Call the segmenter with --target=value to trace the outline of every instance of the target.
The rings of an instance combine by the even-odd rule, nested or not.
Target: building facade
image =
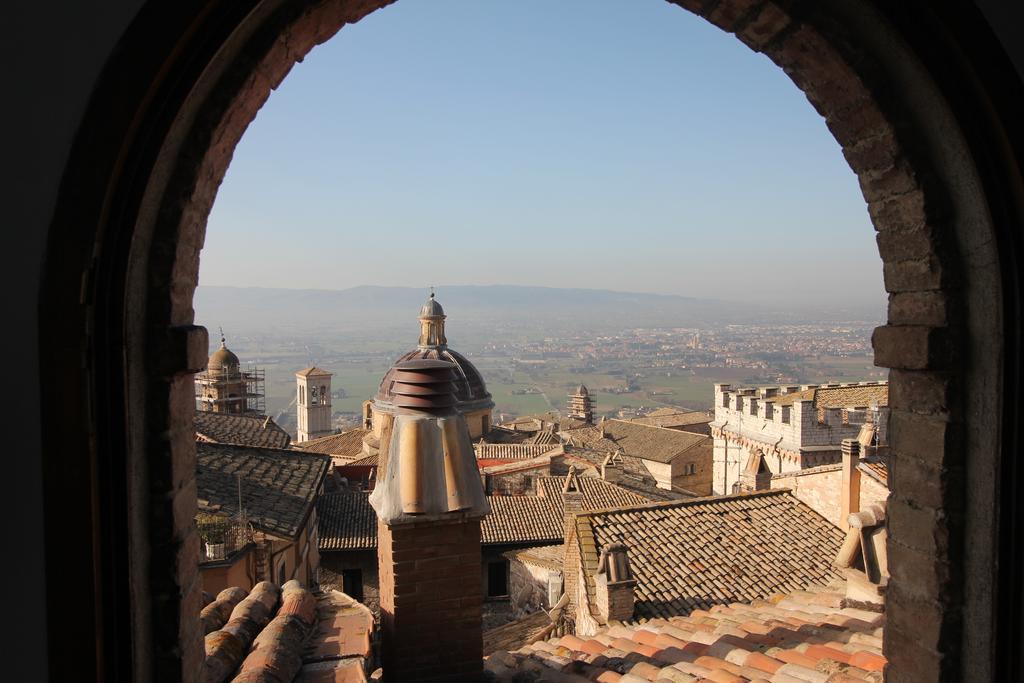
[[[301,443],[314,439],[330,435],[334,432],[331,421],[331,383],[332,373],[314,366],[302,370],[296,373],[297,441]]]
[[[867,450],[887,445],[888,403],[888,382],[863,382],[858,383],[746,388],[734,388],[727,384],[715,384],[715,418],[710,427],[714,439],[712,492],[719,495],[732,493],[752,455],[759,452],[772,475],[795,472],[810,468],[839,463],[842,439],[864,437]]]

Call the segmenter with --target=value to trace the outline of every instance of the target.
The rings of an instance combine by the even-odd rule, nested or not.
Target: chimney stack
[[[454,365],[445,361],[413,360],[396,365],[393,413],[381,413],[382,427],[376,485],[369,501],[378,515],[378,548],[381,626],[381,662],[384,681],[480,681],[482,674],[482,601],[480,519],[489,512],[465,419],[456,410]]]
[[[860,473],[858,466],[860,459],[860,443],[855,439],[843,439],[841,444],[842,460],[841,521],[843,528],[849,529],[848,517],[860,510]]]
[[[607,621],[631,621],[634,610],[634,589],[637,583],[633,576],[629,565],[627,547],[621,543],[615,543],[602,550],[596,577],[596,604],[601,616]]]
[[[623,473],[623,467],[620,453],[616,452],[608,455],[603,462],[601,470],[602,477],[607,483],[617,484],[621,481]]]

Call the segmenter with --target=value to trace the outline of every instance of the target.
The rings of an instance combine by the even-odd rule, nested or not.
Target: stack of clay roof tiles
[[[303,442],[294,444],[294,448],[308,452],[317,453],[343,458],[359,459],[363,454],[363,439],[370,431],[366,429],[358,428],[336,434],[334,434]]]
[[[670,617],[722,603],[751,600],[825,584],[841,576],[831,564],[843,540],[843,532],[784,489],[771,491],[652,504],[587,513],[576,516],[577,537],[592,614],[596,615],[593,596],[600,552],[611,544],[624,543],[628,548],[630,565],[636,582],[634,615],[640,618]]]
[[[719,605],[684,616],[652,619],[641,624],[614,624],[591,637],[564,636],[535,642],[511,652],[497,650],[486,659],[485,670],[491,681],[594,681],[627,683],[712,681],[716,682],[769,681],[776,683],[852,683],[856,681],[882,681],[886,660],[882,654],[883,614],[843,607],[844,588],[838,583],[756,600]]]
[[[194,413],[194,426],[197,442],[221,443],[273,448],[288,448],[291,441],[291,436],[268,416],[240,415],[200,411]]]
[[[240,498],[246,516],[253,526],[263,531],[291,539],[297,538],[309,517],[331,461],[325,456],[299,453],[295,451],[198,442],[197,446],[197,467],[196,471],[197,493],[201,508],[237,515]]]
[[[564,522],[561,493],[564,477],[539,477],[538,486],[542,496],[488,496],[491,512],[481,521],[481,542],[486,545],[524,543],[547,543],[560,542],[564,536]],[[376,516],[369,504],[367,494],[347,491],[322,495],[317,505],[319,526],[318,533],[320,551],[342,551],[376,547]],[[583,499],[583,510],[593,510],[612,506],[635,505],[648,502],[646,498],[599,479],[583,477],[579,479]]]
[[[539,611],[527,616],[483,632],[483,653],[486,657],[494,651],[515,649],[539,639],[551,631],[553,624],[545,612]]]
[[[201,613],[206,649],[203,678],[208,683],[236,682],[241,683],[303,681],[366,682],[373,619],[369,610],[348,596],[335,591],[313,593],[305,589],[296,581],[290,581],[280,588],[269,582],[261,582],[249,593],[238,587],[225,589]]]

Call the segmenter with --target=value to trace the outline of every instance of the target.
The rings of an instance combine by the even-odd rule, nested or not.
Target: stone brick
[[[876,241],[880,255],[885,262],[914,260],[932,258],[935,253],[935,241],[934,231],[927,226],[906,230],[879,230],[876,235]]]
[[[891,261],[883,262],[883,276],[886,292],[895,293],[910,291],[938,290],[948,283],[944,270],[936,257],[930,256],[918,259],[914,259],[895,262]]]
[[[887,527],[890,537],[910,548],[932,555],[942,555],[949,553],[949,530],[947,517],[944,510],[918,506],[897,492],[889,500],[887,515]]]
[[[770,42],[776,38],[791,25],[790,16],[773,3],[766,3],[761,8],[736,34],[739,39],[755,51],[761,52]]]
[[[935,467],[961,466],[962,462],[960,447],[961,430],[959,424],[938,417],[917,414],[901,410],[893,409],[890,418],[890,442],[895,458],[910,456]]]
[[[960,493],[963,486],[963,468],[942,468],[905,454],[900,453],[891,458],[889,465],[889,484],[892,489],[899,492],[907,500],[920,507],[943,508],[948,512],[961,511],[963,504],[963,497]]]
[[[891,198],[907,193],[913,192],[919,189],[912,170],[907,164],[900,162],[878,173],[871,173],[865,172],[857,175],[863,195],[868,203]]]
[[[908,599],[928,600],[950,592],[951,577],[948,557],[938,557],[909,548],[895,539],[890,537],[887,546],[889,569],[891,577],[888,592],[898,591],[904,593]],[[948,598],[951,602],[954,597],[950,593]]]
[[[962,404],[959,393],[953,389],[952,374],[947,372],[892,369],[889,375],[889,404],[893,408],[911,412],[942,417],[946,417],[952,412],[958,412]]]
[[[892,168],[895,164],[899,152],[891,128],[882,134],[869,137],[862,136],[855,138],[856,142],[843,148],[843,154],[852,170],[856,173],[867,172],[878,172]]]
[[[911,325],[887,325],[875,329],[872,338],[876,366],[907,370],[942,369],[949,367],[952,361],[951,335],[948,328]]]
[[[912,192],[900,196],[887,198],[868,203],[868,211],[876,230],[902,231],[923,228],[927,223],[932,212],[929,207],[926,211],[925,196],[923,192]]]
[[[920,683],[920,681],[938,681],[951,679],[943,679],[943,658],[938,652],[925,648],[917,641],[914,630],[907,632],[888,626],[886,630],[883,651],[889,663],[885,671],[885,680],[889,683]]]
[[[713,7],[706,15],[707,20],[725,31],[732,33],[752,20],[763,8],[766,3],[765,0],[722,0]]]
[[[897,292],[890,295],[888,309],[888,320],[891,325],[923,325],[939,327],[951,324],[949,296],[943,292],[935,290],[918,292]]]

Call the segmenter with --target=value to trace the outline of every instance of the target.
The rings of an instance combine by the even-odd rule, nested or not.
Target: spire
[[[441,349],[445,348],[447,344],[444,328],[444,323],[446,316],[442,307],[436,300],[432,286],[428,301],[421,307],[419,318],[421,325],[421,332],[419,340],[419,347]]]
[[[226,339],[222,327],[219,327],[220,335],[221,347],[219,348],[223,349],[226,349]]]

